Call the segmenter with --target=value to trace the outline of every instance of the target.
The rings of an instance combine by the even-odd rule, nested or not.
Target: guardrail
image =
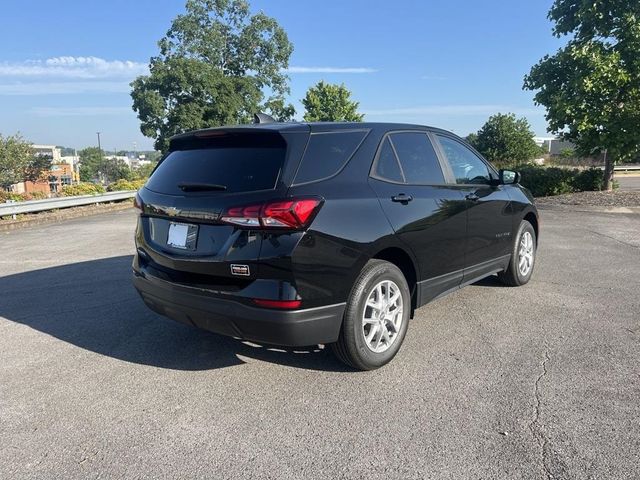
[[[623,165],[619,165],[614,167],[614,172],[617,171],[640,171],[640,165],[629,165],[627,166]]]
[[[136,195],[136,190],[130,191],[119,191],[96,195],[89,195],[70,197],[62,197],[40,200],[23,201],[23,202],[0,203],[0,217],[9,216],[26,213],[32,213],[49,210],[88,205],[124,200],[132,198]]]

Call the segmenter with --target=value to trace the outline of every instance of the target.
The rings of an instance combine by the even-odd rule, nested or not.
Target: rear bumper
[[[305,346],[337,342],[345,307],[345,303],[299,310],[287,311],[253,307],[230,299],[220,298],[203,289],[181,286],[134,270],[133,283],[147,306],[156,312],[177,321],[217,333],[249,340],[283,346]]]

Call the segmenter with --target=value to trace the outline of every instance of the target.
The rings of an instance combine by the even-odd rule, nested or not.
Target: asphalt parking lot
[[[638,478],[640,470],[640,215],[543,211],[539,259],[532,282],[524,288],[505,288],[490,278],[422,308],[412,322],[401,353],[386,368],[366,373],[348,371],[323,348],[288,351],[257,346],[203,332],[157,316],[144,306],[129,283],[135,213],[132,209],[0,234],[0,478],[445,478],[449,479]]]
[[[628,174],[624,175],[616,175],[615,179],[619,184],[620,190],[625,191],[640,191],[640,174]]]

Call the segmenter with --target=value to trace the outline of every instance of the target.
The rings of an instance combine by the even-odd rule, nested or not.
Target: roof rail
[[[277,121],[272,117],[264,113],[259,112],[254,114],[253,123],[255,124],[259,124],[274,123]]]

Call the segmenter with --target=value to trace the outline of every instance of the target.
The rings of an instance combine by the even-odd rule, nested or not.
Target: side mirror
[[[515,184],[519,183],[520,179],[520,174],[517,172],[509,170],[501,169],[499,172],[499,178],[500,184],[508,185]]]

